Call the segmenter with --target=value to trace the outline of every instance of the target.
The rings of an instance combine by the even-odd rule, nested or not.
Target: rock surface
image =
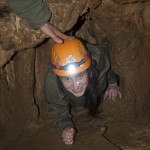
[[[76,0],[65,0],[61,1],[51,0],[47,0],[46,2],[53,14],[52,20],[51,20],[54,25],[64,32],[68,31],[72,29],[77,37],[81,37],[91,43],[99,43],[107,45],[110,49],[111,59],[113,68],[120,76],[120,87],[122,94],[122,99],[115,104],[105,101],[101,106],[103,113],[99,116],[103,116],[103,120],[108,126],[108,131],[105,138],[112,142],[116,144],[116,150],[118,146],[127,150],[136,149],[150,149],[148,138],[150,135],[150,127],[148,126],[148,122],[150,115],[150,105],[149,101],[150,97],[150,86],[149,82],[150,72],[150,18],[150,2],[147,0],[102,0],[84,0],[80,1]],[[8,149],[11,147],[6,147],[5,144],[10,142],[7,138],[13,136],[16,140],[22,130],[35,129],[39,131],[44,125],[49,123],[50,119],[48,113],[43,94],[43,82],[45,73],[49,64],[49,51],[53,42],[51,39],[45,43],[46,36],[42,34],[39,30],[34,30],[28,27],[25,21],[15,15],[9,8],[5,0],[0,0],[0,128],[1,136],[5,137],[1,143],[2,147]],[[98,131],[93,131],[89,136],[88,131],[83,131],[78,138],[80,139],[86,138],[87,141],[94,140],[94,134]],[[30,144],[32,145],[32,139],[29,135],[25,135],[26,143],[30,142],[26,139],[31,139]],[[80,129],[82,130],[84,126],[84,122],[81,121]],[[11,140],[11,143],[15,150],[17,146]],[[20,148],[24,138],[19,140]],[[77,144],[74,148],[79,146],[81,142],[77,141]],[[37,124],[40,124],[40,129],[36,129]],[[50,134],[56,134],[53,130],[53,132],[49,131]],[[60,140],[58,136],[53,139]],[[41,133],[39,137],[46,135]],[[36,141],[36,135],[32,138]],[[82,115],[78,114],[83,120]],[[139,138],[142,134],[143,139]],[[98,143],[97,139],[94,144]],[[126,125],[122,123],[126,121]],[[79,149],[83,149],[82,145]],[[95,138],[98,138],[97,134]],[[64,150],[66,147],[62,147]],[[84,141],[83,143],[88,143]]]

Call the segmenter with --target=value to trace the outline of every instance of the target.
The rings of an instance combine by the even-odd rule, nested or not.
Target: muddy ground
[[[107,117],[101,112],[98,116],[101,118],[93,118],[88,115],[86,110],[82,109],[78,110],[73,112],[74,118],[75,123],[78,130],[74,144],[70,146],[65,145],[62,141],[60,137],[54,127],[51,121],[44,123],[41,119],[37,124],[29,125],[27,129],[23,130],[22,132],[14,131],[10,129],[9,133],[6,134],[1,132],[1,136],[0,147],[1,150],[68,150],[66,149],[75,150],[121,150],[119,149],[126,150],[150,150],[150,122],[149,118],[144,118],[140,120],[134,121],[123,118],[119,118],[117,117],[113,118]]]

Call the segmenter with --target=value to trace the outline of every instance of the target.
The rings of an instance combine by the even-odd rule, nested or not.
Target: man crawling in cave
[[[64,143],[68,145],[72,145],[74,143],[75,137],[77,130],[73,121],[73,118],[71,114],[71,108],[78,107],[83,107],[88,110],[90,115],[95,116],[98,111],[98,105],[101,98],[105,99],[107,98],[111,100],[109,101],[116,102],[117,97],[121,98],[121,93],[120,93],[117,79],[117,75],[112,69],[110,63],[109,55],[108,51],[106,47],[101,45],[95,45],[85,44],[76,38],[65,40],[62,44],[58,43],[54,44],[51,50],[50,55],[50,59],[51,63],[46,74],[44,83],[45,95],[45,99],[48,105],[49,111],[53,119],[56,128],[58,132],[61,136]]]

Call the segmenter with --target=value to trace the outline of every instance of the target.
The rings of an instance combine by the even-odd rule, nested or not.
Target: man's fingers
[[[122,97],[122,95],[120,91],[118,91],[118,92],[117,95],[118,93],[120,100]]]
[[[115,91],[113,92],[112,93],[112,102],[116,102],[117,96],[117,92]]]
[[[71,36],[68,36],[63,33],[58,29],[56,27],[49,23],[47,23],[43,25],[40,29],[44,34],[52,38],[55,42],[59,43],[63,43],[63,40],[66,39],[71,39],[75,37]]]
[[[71,136],[64,136],[63,138],[63,142],[68,145],[70,145],[74,143],[74,136],[73,135]]]
[[[104,95],[104,100],[107,98],[108,94],[108,90],[107,89]]]
[[[54,35],[52,35],[51,38],[57,43],[63,43],[63,40],[60,38]]]
[[[74,143],[74,142],[73,138],[72,140],[68,140],[64,139],[63,141],[65,144],[70,145]]]
[[[69,130],[71,134],[75,134],[75,129],[74,128],[70,128]]]
[[[54,33],[59,37],[62,39],[73,39],[74,37],[75,36],[70,36],[66,35],[57,29],[58,30],[54,30]]]
[[[52,30],[53,34],[53,37],[51,36],[53,39],[55,41],[59,43],[60,43],[64,42],[62,41],[66,39],[71,39],[75,37],[66,35],[63,33],[58,29],[50,24],[49,25],[49,29]]]
[[[74,143],[75,129],[73,128],[68,128],[64,130],[62,134],[62,137],[65,144],[70,145]]]

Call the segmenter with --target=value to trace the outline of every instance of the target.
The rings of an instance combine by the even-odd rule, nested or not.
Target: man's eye
[[[69,82],[70,80],[70,78],[68,77],[66,77],[63,79],[65,82]]]
[[[83,73],[82,73],[78,75],[78,79],[82,79],[84,75]]]

